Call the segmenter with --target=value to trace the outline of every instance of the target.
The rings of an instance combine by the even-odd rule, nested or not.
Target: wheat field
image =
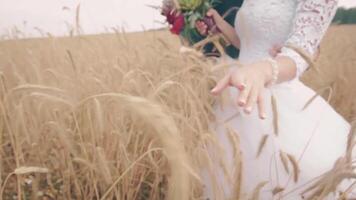
[[[208,128],[209,122],[214,119],[212,105],[215,99],[208,93],[216,80],[211,70],[214,66],[214,61],[200,58],[193,54],[179,54],[180,41],[166,31],[148,31],[144,33],[124,33],[56,38],[50,36],[44,39],[9,40],[0,42],[0,179],[0,199],[140,199],[167,199],[172,200],[201,199],[202,191],[199,175],[200,168],[211,164],[206,146],[215,142]],[[317,68],[306,71],[303,81],[316,90],[328,87],[332,89],[330,102],[350,123],[356,115],[356,80],[354,76],[356,72],[356,26],[334,26],[329,30],[321,47],[321,55],[317,63]],[[328,99],[329,94],[321,92]]]

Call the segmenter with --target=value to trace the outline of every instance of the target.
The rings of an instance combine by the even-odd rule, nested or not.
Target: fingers
[[[205,35],[207,34],[207,30],[208,28],[207,24],[202,21],[199,20],[195,22],[197,23],[195,24],[197,29],[200,34],[204,36]]]
[[[267,116],[266,115],[264,101],[263,96],[261,93],[258,97],[257,102],[258,109],[260,118],[262,119],[266,119]]]
[[[215,95],[219,95],[223,90],[229,86],[230,86],[230,79],[231,77],[229,73],[228,75],[227,75],[217,83],[217,84],[211,91],[212,94]]]
[[[237,71],[233,71],[233,72],[228,73],[225,77],[218,82],[214,89],[211,90],[211,93],[215,95],[216,95],[220,94],[223,90],[229,86],[233,86],[240,90],[240,91],[245,90],[246,86],[246,84],[244,84],[243,78],[236,73],[238,73]]]
[[[252,84],[247,84],[244,89],[244,90],[241,91],[237,99],[237,104],[242,107],[245,106],[246,106],[247,100],[248,97],[251,91],[251,87],[249,86]]]
[[[245,113],[249,114],[253,111],[252,110],[256,103],[257,105],[258,111],[260,119],[266,119],[267,116],[266,115],[264,102],[262,93],[262,89],[252,88],[249,95],[247,104],[246,104],[244,109]]]
[[[231,85],[235,86],[237,88],[241,91],[245,89],[246,85],[244,82],[245,82],[241,76],[237,75],[236,75],[232,78],[231,79]]]
[[[250,114],[252,111],[253,107],[257,102],[258,97],[260,92],[260,90],[261,89],[253,87],[255,88],[252,88],[248,96],[248,100],[246,104],[244,109],[245,113]]]

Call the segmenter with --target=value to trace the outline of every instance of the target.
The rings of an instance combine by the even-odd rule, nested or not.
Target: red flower
[[[179,35],[182,30],[183,30],[185,23],[184,15],[176,10],[171,8],[167,8],[167,7],[162,10],[162,15],[166,16],[167,23],[168,22],[171,26],[171,27],[170,31],[174,34],[175,34]]]
[[[185,21],[184,16],[185,15],[181,14],[177,16],[176,15],[173,21],[172,26],[170,30],[173,33],[179,35],[184,28],[185,24]]]
[[[177,16],[177,12],[173,10],[172,10],[166,14],[167,22],[171,25],[173,25],[175,20]]]

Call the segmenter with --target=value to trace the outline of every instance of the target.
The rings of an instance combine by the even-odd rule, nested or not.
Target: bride
[[[236,153],[236,149],[228,132],[233,132],[239,141],[242,159],[242,166],[241,190],[248,194],[253,193],[256,187],[260,186],[260,198],[265,199],[302,199],[301,192],[315,180],[328,171],[333,168],[334,164],[345,152],[350,125],[322,98],[318,97],[306,106],[307,102],[315,95],[314,91],[302,83],[299,78],[310,65],[306,55],[313,55],[318,52],[318,47],[336,12],[338,0],[245,0],[236,17],[235,27],[230,26],[215,10],[211,9],[207,15],[213,17],[218,27],[233,45],[240,49],[239,61],[243,66],[232,66],[229,71],[217,84],[211,92],[215,95],[219,95],[225,90],[229,91],[231,103],[215,105],[216,116],[217,120],[212,126],[216,133],[224,153],[218,155],[226,158],[226,164],[224,168],[218,163],[213,171],[204,175],[205,191],[206,199],[230,199],[237,190],[225,174],[231,173],[238,167],[234,161]],[[279,53],[274,57],[270,56],[269,50],[276,44],[284,44]],[[207,26],[202,21],[196,24],[199,32],[205,33]],[[336,199],[337,193],[329,195],[329,199]]]

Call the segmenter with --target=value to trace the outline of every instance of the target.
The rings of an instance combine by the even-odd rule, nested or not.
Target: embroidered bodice
[[[236,17],[235,26],[241,41],[240,62],[252,62],[269,56],[268,51],[272,46],[277,44],[282,45],[287,43],[300,48],[311,55],[314,55],[321,41],[335,14],[337,7],[337,0],[245,0],[241,8]],[[300,55],[290,48],[284,47],[280,55],[289,56],[294,60],[297,66],[297,73],[298,77],[308,68],[308,64]]]

